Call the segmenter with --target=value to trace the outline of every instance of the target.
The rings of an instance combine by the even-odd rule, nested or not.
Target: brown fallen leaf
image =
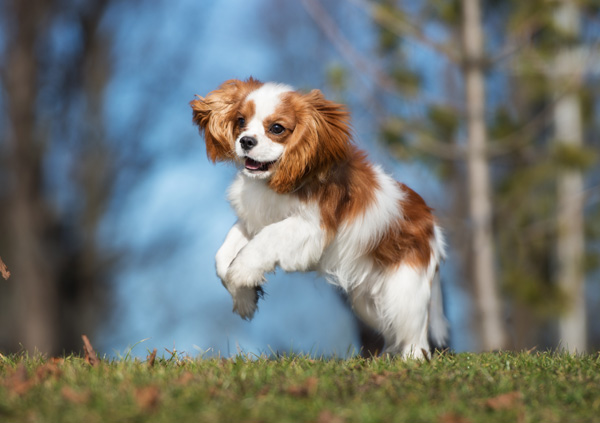
[[[472,421],[467,418],[457,413],[452,412],[448,412],[443,414],[438,417],[438,422],[441,423],[469,423]]]
[[[4,384],[7,387],[8,391],[17,395],[21,396],[28,392],[34,385],[35,381],[28,377],[27,371],[24,365],[20,363],[15,370],[9,377],[5,379]]]
[[[72,388],[68,386],[64,386],[61,390],[61,394],[64,399],[74,404],[85,404],[89,402],[90,396],[90,392],[86,390],[87,391],[77,391]]]
[[[64,358],[58,357],[51,357],[49,361],[50,362],[56,365],[60,365],[64,364],[65,360]]]
[[[323,410],[319,415],[317,419],[317,423],[343,423],[346,421],[340,416],[336,415],[332,412],[328,410]]]
[[[135,391],[135,400],[138,405],[142,410],[146,411],[150,411],[154,410],[157,406],[159,402],[160,395],[160,391],[158,387],[154,385],[138,388]]]
[[[492,398],[486,399],[485,405],[491,409],[496,411],[499,410],[504,410],[513,409],[517,407],[522,404],[523,397],[520,391],[514,391],[508,393],[502,394]]]
[[[173,382],[178,385],[184,386],[188,385],[192,380],[193,382],[194,377],[193,373],[187,371],[183,373]]]
[[[85,361],[92,366],[97,366],[100,362],[100,361],[96,354],[87,336],[86,335],[82,335],[82,339],[84,343],[84,345]]]
[[[5,280],[8,280],[11,274],[7,267],[0,257],[0,273]]]
[[[264,385],[259,391],[256,396],[258,398],[263,398],[267,396],[271,390],[272,389],[268,386],[270,385]]]
[[[385,375],[381,374],[372,374],[370,378],[373,383],[378,386],[380,386],[386,382],[387,381],[387,377]]]
[[[30,377],[23,363],[19,364],[12,374],[11,374],[5,379],[3,384],[6,386],[9,391],[20,396],[25,394],[34,386],[43,382],[51,376],[58,377],[62,372],[55,364],[48,362],[37,367]]]
[[[370,381],[374,383],[375,385],[380,386],[391,378],[395,377],[395,373],[386,370],[381,373],[375,373],[370,375]]]
[[[57,365],[51,362],[46,363],[41,365],[35,370],[36,377],[38,383],[42,382],[51,376],[57,377],[61,375],[62,372]]]
[[[315,377],[309,377],[300,385],[294,385],[287,388],[286,392],[292,396],[301,397],[306,397],[314,395],[316,392],[318,383],[318,379]]]
[[[151,354],[147,356],[148,363],[148,367],[152,367],[154,366],[157,352],[157,350],[158,349],[154,348],[152,353]]]
[[[388,382],[401,377],[405,375],[406,371],[404,370],[397,372],[393,372],[385,370],[381,373],[374,373],[369,376],[369,380],[375,385],[380,386]]]

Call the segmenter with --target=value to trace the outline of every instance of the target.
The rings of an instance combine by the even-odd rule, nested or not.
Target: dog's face
[[[272,175],[277,164],[284,152],[285,146],[289,144],[296,130],[296,113],[292,105],[291,97],[293,96],[291,87],[285,85],[265,84],[250,93],[240,104],[236,124],[237,128],[234,146],[237,157],[244,160],[244,173],[249,176],[266,179]]]
[[[194,114],[194,121],[204,133],[209,158],[213,161],[234,161],[243,166],[242,172],[249,177],[268,180],[269,186],[278,193],[286,193],[297,189],[304,178],[324,172],[337,162],[346,159],[350,141],[349,117],[343,106],[326,100],[318,89],[306,94],[297,92],[287,85],[260,82],[251,78],[247,81],[229,80],[204,98],[200,97],[191,102]]]

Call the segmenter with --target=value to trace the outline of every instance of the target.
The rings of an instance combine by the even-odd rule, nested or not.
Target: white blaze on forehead
[[[237,137],[235,148],[238,156],[244,158],[249,158],[262,163],[273,162],[279,159],[284,151],[284,145],[271,140],[265,131],[265,120],[270,116],[274,114],[281,101],[281,95],[294,90],[288,85],[272,83],[267,83],[256,90],[252,92],[246,97],[246,101],[251,101],[254,106],[254,114],[251,116],[245,116],[246,121],[244,131]],[[242,146],[239,140],[246,136],[254,137],[257,142],[255,146],[250,149],[245,150]],[[253,177],[267,178],[272,172],[269,171],[254,173],[245,169],[246,173]]]
[[[280,98],[281,94],[288,92],[293,91],[293,87],[283,84],[267,83],[262,86],[248,95],[245,101],[253,101],[255,105],[255,112],[253,117],[248,116],[247,119],[249,121],[247,129],[250,131],[258,131],[257,135],[263,133],[264,133],[263,122],[266,118],[274,113],[281,100]]]

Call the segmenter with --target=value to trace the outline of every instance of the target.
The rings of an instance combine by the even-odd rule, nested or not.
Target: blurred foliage
[[[408,133],[405,129],[404,122],[400,119],[394,117],[390,117],[385,121],[380,130],[380,136],[383,142],[395,157],[401,160],[406,160],[413,157],[415,153],[413,150],[409,148],[409,141],[407,137]]]
[[[438,21],[444,25],[450,27],[458,27],[461,23],[461,4],[460,0],[430,0],[425,2],[425,8],[431,18]]]
[[[561,140],[554,140],[554,144],[551,150],[551,157],[557,169],[562,170],[572,170],[585,171],[590,169],[593,165],[597,163],[597,153],[591,148],[573,145]]]
[[[421,77],[418,73],[411,69],[404,67],[398,66],[390,71],[390,75],[397,86],[399,90],[403,91],[403,94],[409,97],[416,96],[421,88]]]
[[[327,78],[328,84],[331,89],[336,92],[341,92],[345,91],[348,86],[348,79],[347,70],[342,66],[338,64],[334,64],[329,66],[327,70]]]
[[[432,134],[435,137],[440,140],[444,140],[450,135],[455,134],[459,127],[459,118],[456,109],[442,105],[433,104],[428,107],[428,113],[427,117],[431,126]]]

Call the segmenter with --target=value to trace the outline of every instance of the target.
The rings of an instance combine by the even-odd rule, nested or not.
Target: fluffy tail
[[[444,349],[448,347],[449,337],[449,324],[444,314],[443,299],[439,270],[437,270],[432,281],[430,305],[429,310],[429,339],[432,349]]]

